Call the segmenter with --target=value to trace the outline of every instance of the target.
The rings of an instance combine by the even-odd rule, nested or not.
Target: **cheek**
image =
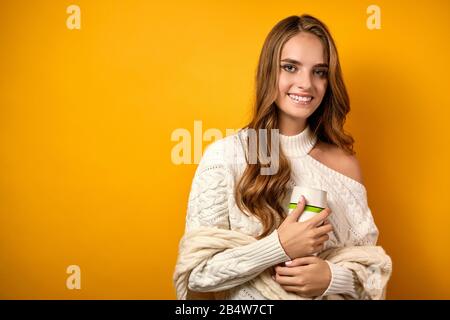
[[[288,92],[289,88],[289,81],[288,77],[280,75],[279,80],[278,88],[279,94],[283,95],[284,94]]]
[[[316,85],[316,90],[317,94],[321,97],[323,97],[326,91],[328,83],[327,84],[327,80],[321,80],[323,81],[318,81],[318,83]]]

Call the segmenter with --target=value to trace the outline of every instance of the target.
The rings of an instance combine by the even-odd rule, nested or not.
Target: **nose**
[[[311,85],[311,80],[310,73],[305,70],[306,71],[299,72],[297,76],[295,81],[295,85],[299,88],[306,90],[310,89]]]

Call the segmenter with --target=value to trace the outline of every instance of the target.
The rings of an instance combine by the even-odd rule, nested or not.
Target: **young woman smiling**
[[[274,281],[288,291],[307,298],[320,299],[332,294],[357,299],[363,295],[364,286],[350,269],[313,255],[327,249],[352,246],[375,245],[378,237],[378,231],[367,203],[367,198],[360,167],[353,151],[353,138],[344,132],[343,125],[350,108],[348,95],[343,80],[336,46],[326,26],[319,20],[309,15],[288,17],[277,23],[267,36],[260,55],[256,78],[256,92],[254,114],[250,123],[238,132],[208,146],[194,176],[189,199],[185,234],[203,226],[238,231],[257,238],[255,242],[223,250],[208,257],[188,273],[188,289],[191,293],[212,292],[212,297],[220,299],[267,299],[250,285],[250,281],[266,269],[272,268]],[[251,130],[258,131],[262,129],[278,131],[280,149],[277,155],[279,166],[276,174],[266,175],[260,173],[264,165],[259,157],[256,163],[248,162],[248,144]],[[328,207],[310,221],[296,222],[305,204],[304,199],[292,214],[287,217],[287,201],[294,185],[311,187],[327,191]],[[264,142],[257,134],[258,147]],[[215,243],[212,237],[209,242],[213,248]],[[266,142],[270,145],[270,134]]]

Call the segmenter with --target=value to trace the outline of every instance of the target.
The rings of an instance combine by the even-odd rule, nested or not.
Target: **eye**
[[[316,70],[315,72],[318,76],[319,74],[319,77],[326,77],[327,75],[327,70]]]
[[[290,64],[285,64],[287,65],[283,65],[282,68],[286,71],[290,73],[292,73],[296,71],[296,67],[295,66]]]

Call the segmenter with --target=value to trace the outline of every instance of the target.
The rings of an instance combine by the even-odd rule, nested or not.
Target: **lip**
[[[289,92],[286,94],[291,95],[295,95],[303,97],[313,97],[314,99],[314,96],[310,94],[304,93],[293,93]]]
[[[291,94],[295,95],[293,94],[295,93],[287,93],[288,96],[292,102],[293,103],[299,105],[309,105],[314,99],[315,98],[311,95],[307,94],[294,94],[303,97],[311,97],[311,100],[307,101],[298,101],[290,97]]]

